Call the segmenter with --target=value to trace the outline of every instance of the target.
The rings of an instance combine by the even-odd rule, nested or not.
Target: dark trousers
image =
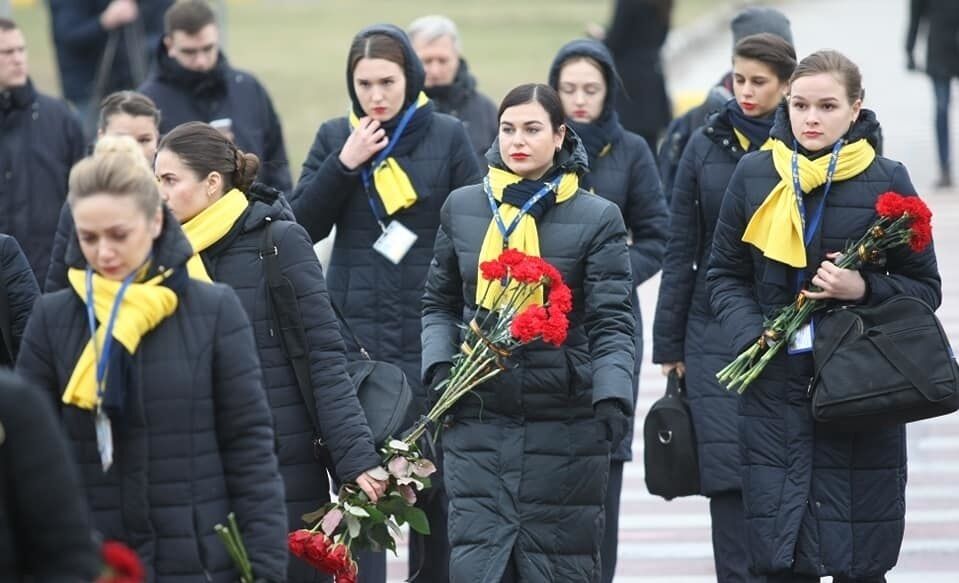
[[[713,553],[718,583],[762,583],[767,578],[752,574],[749,570],[745,545],[746,535],[743,504],[741,492],[727,492],[710,497],[710,507]]]
[[[765,578],[767,583],[820,583],[820,578],[815,576],[803,575],[788,573],[780,573],[773,575],[769,575]],[[886,579],[884,575],[872,577],[859,578],[833,577],[833,583],[886,583]]]
[[[614,578],[617,560],[618,544],[618,524],[623,477],[624,461],[611,461],[605,503],[605,526],[601,550],[601,557],[602,579],[603,583],[611,583]]]
[[[385,583],[386,579],[386,552],[374,552],[368,551],[362,551],[355,557],[358,567],[358,575],[357,579],[358,583]]]
[[[424,492],[417,504],[426,514],[430,525],[430,535],[424,536],[411,531],[409,537],[409,575],[414,583],[447,583],[449,579],[450,550],[447,525],[449,501],[441,481],[436,479],[434,487]],[[441,467],[442,459],[437,465]]]
[[[945,177],[950,176],[951,163],[950,162],[949,110],[951,97],[951,77],[932,77],[935,100],[935,124],[940,173]]]

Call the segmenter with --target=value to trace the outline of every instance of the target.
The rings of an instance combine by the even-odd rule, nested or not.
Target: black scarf
[[[8,114],[12,111],[26,109],[35,99],[36,93],[30,79],[23,85],[11,88],[4,91],[0,92],[0,112],[4,115]]]
[[[737,130],[747,137],[750,143],[749,151],[753,151],[757,150],[765,143],[769,136],[774,123],[775,117],[774,113],[761,117],[750,117],[745,114],[738,103],[734,98],[726,103],[726,109],[730,123]]]
[[[476,93],[476,80],[469,71],[467,61],[461,58],[455,77],[450,85],[427,87],[424,90],[429,98],[435,102],[438,111],[442,113],[449,113],[460,108]]]
[[[194,97],[204,99],[222,96],[226,94],[229,65],[225,55],[221,52],[218,56],[216,65],[210,71],[194,71],[185,68],[167,54],[161,43],[161,49],[158,53],[158,79],[177,86],[187,91]]]

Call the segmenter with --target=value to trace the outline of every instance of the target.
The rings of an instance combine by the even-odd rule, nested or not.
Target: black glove
[[[605,425],[607,438],[609,440],[611,451],[617,449],[629,430],[629,419],[620,404],[616,399],[605,399],[598,402],[594,405],[594,414],[596,419]]]
[[[447,362],[440,362],[431,367],[432,374],[429,386],[426,392],[427,410],[432,409],[438,400],[441,392],[437,390],[440,384],[450,377],[452,365]]]

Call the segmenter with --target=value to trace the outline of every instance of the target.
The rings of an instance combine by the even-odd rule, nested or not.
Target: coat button
[[[707,133],[711,134],[714,133],[714,128],[710,126],[706,129]]]
[[[822,504],[820,501],[816,501],[815,506],[816,504],[817,509],[820,508],[821,508]]]
[[[724,146],[728,146],[730,144],[729,139],[723,139],[723,144]]]

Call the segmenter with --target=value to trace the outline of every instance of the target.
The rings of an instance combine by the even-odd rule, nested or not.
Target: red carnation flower
[[[927,222],[914,222],[910,230],[910,235],[909,246],[913,252],[918,253],[924,250],[932,241],[931,225]]]
[[[492,281],[498,280],[506,277],[508,270],[506,265],[498,261],[485,261],[480,264],[480,269],[485,280]]]
[[[523,343],[527,343],[531,342],[542,335],[543,327],[547,321],[548,317],[546,309],[541,306],[535,304],[530,306],[513,318],[510,330],[512,336]]]
[[[572,309],[572,305],[573,297],[570,288],[561,282],[558,282],[553,284],[548,297],[550,306],[552,306],[564,313],[569,313]]]
[[[548,318],[542,328],[542,336],[544,341],[559,347],[566,340],[569,326],[569,321],[565,313],[555,307],[551,307],[548,311]]]
[[[139,583],[145,580],[145,572],[137,554],[123,543],[116,541],[107,541],[102,544],[101,554],[109,575],[99,578],[100,581],[115,583]]]
[[[905,211],[905,197],[895,192],[886,192],[879,196],[875,206],[877,214],[883,217],[894,220],[900,217]]]
[[[510,248],[503,251],[497,260],[507,266],[511,267],[522,263],[527,257],[525,254],[515,249]]]
[[[510,276],[518,282],[531,284],[540,282],[544,275],[539,265],[535,261],[525,260],[520,263],[510,268]]]

